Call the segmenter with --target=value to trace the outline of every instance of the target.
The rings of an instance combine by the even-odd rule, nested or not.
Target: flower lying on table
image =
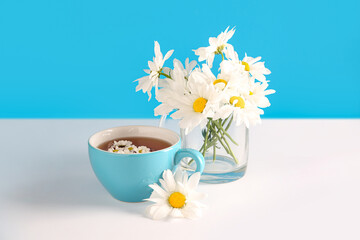
[[[145,199],[155,203],[147,208],[147,215],[153,219],[156,220],[162,219],[169,216],[174,217],[183,217],[193,219],[199,218],[202,213],[202,209],[206,206],[197,201],[205,198],[206,194],[195,192],[200,179],[200,173],[198,172],[192,174],[189,179],[186,172],[177,171],[175,175],[169,170],[165,170],[162,175],[163,179],[160,179],[161,187],[155,183],[148,186],[154,190],[149,199]]]

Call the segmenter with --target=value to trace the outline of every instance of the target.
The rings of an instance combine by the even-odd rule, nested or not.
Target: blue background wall
[[[183,61],[187,56],[196,59],[191,50],[208,44],[208,36],[216,36],[228,26],[236,26],[237,31],[231,42],[242,56],[245,51],[251,56],[262,56],[272,73],[269,78],[271,87],[278,93],[270,97],[272,106],[265,111],[265,118],[351,118],[360,117],[360,57],[360,1],[337,1],[313,0],[291,1],[286,0],[258,1],[156,1],[82,0],[0,0],[0,118],[123,118],[152,117],[156,101],[147,102],[147,95],[135,91],[136,84],[132,81],[144,75],[142,71],[153,56],[153,40],[159,41],[163,52],[175,48],[174,56]]]

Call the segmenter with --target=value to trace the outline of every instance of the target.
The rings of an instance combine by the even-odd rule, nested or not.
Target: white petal
[[[207,62],[210,68],[212,68],[212,66],[215,55],[214,53],[210,53],[208,57],[207,58]]]
[[[152,96],[151,91],[151,89],[147,91],[148,97],[149,95],[148,101],[150,101]]]
[[[264,82],[266,81],[266,78],[263,74],[251,73],[257,80]]]
[[[276,92],[275,90],[270,89],[263,92],[265,93],[263,94],[267,95],[272,94]]]
[[[206,60],[207,56],[207,48],[205,47],[201,47],[196,50],[192,50],[196,53],[194,54],[199,56],[199,62]]]
[[[226,43],[231,37],[232,39],[233,34],[234,36],[235,31],[235,27],[233,28],[228,32],[227,31],[226,36],[224,40],[225,40]],[[228,26],[227,30],[229,28]]]
[[[183,217],[183,216],[180,209],[174,208],[173,208],[170,214],[172,217]]]
[[[151,195],[150,195],[149,199],[154,199],[163,198],[163,196],[162,196],[155,191],[152,191]]]
[[[163,179],[159,179],[159,181],[161,185],[161,186],[166,192],[170,192],[168,187],[166,183]]]
[[[172,170],[165,170],[163,174],[163,178],[167,185],[169,192],[173,192],[174,191],[176,187],[176,183],[172,172],[170,171]]]
[[[190,62],[188,66],[188,70],[191,71],[197,64],[198,63],[194,60]]]
[[[156,58],[158,58],[162,59],[163,57],[161,52],[159,43],[156,41],[155,42],[154,50]]]
[[[167,197],[168,195],[168,193],[163,189],[155,183],[156,184],[152,184],[148,186],[153,189],[155,191],[162,197]]]
[[[143,90],[144,93],[148,90],[149,86],[150,83],[151,85],[151,82],[149,78],[149,76],[145,76],[143,77],[136,80],[134,80],[139,82],[137,88],[136,86],[136,91]]]
[[[209,45],[215,45],[216,47],[218,40],[218,39],[214,37],[210,37],[209,40]]]
[[[179,192],[185,195],[186,197],[188,194],[188,192],[186,187],[180,182],[178,182],[174,191]]]
[[[264,97],[262,97],[258,102],[257,106],[263,108],[269,107],[270,106],[270,102],[269,102],[268,98]]]
[[[154,109],[154,115],[156,116],[163,115],[167,115],[173,110],[173,106],[172,108],[171,106],[164,103],[162,104],[161,104]]]
[[[173,61],[174,69],[176,68],[180,68],[182,71],[184,68],[184,67],[181,62],[181,61],[175,58],[174,59]]]
[[[181,211],[184,217],[187,218],[192,219],[196,219],[200,217],[201,217],[202,213],[201,209],[199,208],[197,208],[188,204],[181,210],[183,211]]]
[[[182,168],[177,168],[177,169],[174,175],[174,178],[176,182],[181,182],[183,178],[183,173],[184,171],[180,169]]]
[[[165,204],[166,202],[164,198],[149,198],[147,199],[143,199],[146,201],[155,202],[153,203],[160,204]]]
[[[155,220],[163,219],[163,218],[167,217],[170,213],[172,209],[172,208],[167,205],[161,205],[155,208],[153,209],[155,210],[150,210],[148,211],[151,218],[153,218]]]
[[[184,171],[183,176],[183,180],[182,181],[183,185],[185,185],[186,187],[188,179],[188,175],[186,171]]]
[[[159,208],[159,205],[151,205],[147,207],[145,211],[145,212],[147,216],[152,218],[152,216],[157,208]]]
[[[185,66],[186,68],[189,64],[189,58],[186,58],[185,62]]]
[[[209,78],[211,84],[214,80],[216,80],[216,78],[214,74],[212,72],[210,68],[207,64],[202,64],[202,70],[205,75]],[[207,82],[209,82],[208,80]]]
[[[192,189],[192,190],[197,188],[200,178],[201,174],[198,172],[196,172],[192,174],[188,181],[187,186],[188,188]]]
[[[164,62],[165,61],[169,58],[170,58],[174,51],[175,50],[171,50],[167,52],[164,58]]]
[[[151,71],[156,72],[157,70],[156,64],[154,62],[150,61],[148,61],[148,65],[151,70]]]

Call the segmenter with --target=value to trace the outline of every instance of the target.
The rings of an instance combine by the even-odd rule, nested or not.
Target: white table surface
[[[218,185],[201,184],[198,190],[209,194],[205,202],[208,206],[200,220],[175,219],[168,221],[154,221],[144,217],[144,210],[149,203],[125,203],[113,199],[100,184],[92,171],[87,155],[87,138],[96,131],[115,126],[133,124],[157,125],[158,120],[127,120],[0,120],[0,240],[14,239],[25,240],[113,239],[274,239],[292,240],[297,239],[360,239],[360,120],[264,120],[262,125],[251,129],[249,166],[245,177],[239,181]],[[176,122],[168,122],[168,127],[176,129]]]

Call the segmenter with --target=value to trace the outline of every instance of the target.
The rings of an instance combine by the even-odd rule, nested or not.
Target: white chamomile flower
[[[121,154],[125,153],[124,152],[124,148],[115,147],[111,147],[107,150],[110,152]]]
[[[263,75],[267,75],[271,73],[271,72],[269,69],[265,68],[264,62],[257,62],[262,59],[259,57],[254,58],[247,56],[247,54],[245,52],[245,56],[241,62],[241,64],[245,66],[245,71],[247,71],[252,75],[250,76],[254,77],[260,81],[264,82],[266,81],[266,77]]]
[[[173,50],[168,51],[164,58],[160,50],[160,46],[158,42],[156,40],[155,42],[155,46],[154,48],[155,56],[152,61],[148,61],[148,65],[150,69],[145,69],[144,71],[150,75],[142,77],[134,81],[138,81],[138,86],[136,87],[136,91],[142,90],[144,93],[147,92],[149,96],[149,101],[151,98],[151,91],[154,86],[155,86],[155,91],[159,90],[158,89],[158,82],[160,75],[160,74],[163,69],[163,65],[166,60],[172,55],[173,51]],[[169,74],[169,70],[167,67],[164,72]]]
[[[244,56],[243,60],[239,60],[238,54],[237,54],[232,45],[229,45],[224,51],[227,58],[231,60],[231,62],[235,65],[241,66],[241,68],[252,76],[261,81],[264,82],[266,81],[266,77],[263,75],[267,75],[271,73],[270,69],[265,68],[264,62],[257,62],[262,59],[261,58],[261,57],[254,58],[250,57],[245,53],[245,58]]]
[[[129,146],[125,147],[124,152],[132,153],[136,153],[137,151],[137,147],[134,145]]]
[[[239,94],[237,94],[229,97],[227,102],[219,108],[214,116],[214,120],[220,119],[225,119],[229,117],[233,114],[233,119],[236,125],[238,126],[244,123],[248,129],[250,125],[255,125],[261,122],[260,116],[264,111],[258,108],[250,102],[245,99],[245,97]]]
[[[215,39],[215,37],[211,37],[209,38],[209,42],[210,46],[206,47],[201,47],[196,50],[194,50],[195,54],[199,56],[199,62],[206,60],[210,68],[212,68],[213,61],[215,56],[215,54],[221,54],[230,44],[227,43],[230,38],[232,37],[235,32],[234,28],[229,31],[229,26],[225,31],[220,33]]]
[[[250,102],[258,107],[263,108],[269,107],[270,105],[270,103],[267,97],[265,96],[267,95],[275,93],[275,90],[270,89],[266,90],[267,86],[268,88],[268,83],[266,82],[261,83],[259,82],[255,82],[255,80],[253,77],[251,80],[250,86],[250,90],[248,94],[246,95],[246,99]]]
[[[137,147],[137,153],[149,153],[150,152],[150,148],[149,148],[145,146],[141,146]]]
[[[169,170],[165,170],[162,175],[163,179],[160,179],[161,187],[155,183],[148,186],[154,190],[149,199],[145,199],[155,203],[148,207],[146,211],[148,216],[155,220],[163,219],[169,216],[174,217],[183,217],[193,219],[199,218],[202,214],[202,210],[205,206],[198,201],[206,198],[205,194],[196,191],[200,178],[200,172],[193,173],[189,179],[187,174],[182,175],[178,170],[175,175]]]
[[[187,85],[189,92],[188,94],[184,94],[182,97],[177,99],[176,107],[177,111],[170,116],[174,119],[181,119],[179,123],[180,128],[185,128],[185,134],[187,134],[194,128],[198,125],[202,128],[206,125],[208,118],[213,116],[213,106],[217,104],[221,99],[213,84],[209,84],[205,81],[204,81],[207,77],[203,72],[197,71],[193,71],[189,77],[189,80],[187,81]]]
[[[118,141],[114,141],[114,144],[112,145],[119,147],[123,147],[132,145],[132,142],[127,140],[120,140]]]

